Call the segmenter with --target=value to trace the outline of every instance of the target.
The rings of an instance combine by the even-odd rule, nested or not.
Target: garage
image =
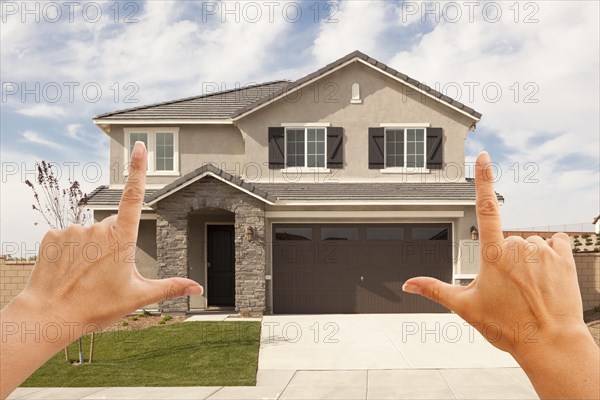
[[[423,297],[403,293],[401,287],[408,278],[416,276],[429,276],[451,283],[452,275],[452,224],[415,223],[410,224],[273,224],[273,257],[272,264],[273,312],[277,314],[320,313],[431,313],[448,312],[448,310]]]

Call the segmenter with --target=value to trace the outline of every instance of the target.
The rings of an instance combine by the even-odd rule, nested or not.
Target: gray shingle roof
[[[239,116],[261,105],[271,99],[289,92],[295,88],[325,73],[354,58],[358,58],[372,65],[383,72],[390,74],[422,90],[444,102],[463,111],[477,119],[481,118],[482,114],[456,100],[455,100],[408,76],[398,71],[359,51],[355,51],[347,55],[304,77],[292,82],[284,87],[275,92],[268,98],[264,98],[254,103],[248,105],[234,113],[232,118]]]
[[[399,183],[377,182],[365,182],[361,183],[275,183],[255,184],[259,189],[268,193],[279,200],[418,200],[447,200],[468,201],[475,200],[475,186],[473,182],[422,183]]]
[[[418,201],[437,200],[470,201],[475,200],[475,183],[471,180],[465,182],[427,183],[393,183],[375,182],[353,183],[256,183],[252,184],[244,181],[211,165],[205,165],[187,174],[161,189],[146,191],[145,203],[149,204],[163,196],[176,191],[190,181],[207,172],[214,174],[240,188],[247,191],[268,202],[275,203],[279,200],[410,200]],[[111,206],[118,205],[122,193],[122,189],[111,189],[106,186],[100,186],[88,196],[88,205],[94,206],[98,205]],[[498,194],[498,199],[503,200],[502,196]]]
[[[110,206],[119,205],[120,201],[123,191],[122,189],[110,189],[108,185],[103,185],[98,187],[88,195],[87,205],[94,206]],[[152,194],[157,190],[155,189],[146,189],[145,197],[147,197]]]
[[[230,118],[236,111],[249,105],[261,99],[270,99],[272,94],[288,85],[290,81],[274,81],[237,89],[197,96],[131,108],[97,115],[93,118],[106,120],[123,119],[133,120],[140,119],[153,119],[157,120],[166,119],[223,119]]]

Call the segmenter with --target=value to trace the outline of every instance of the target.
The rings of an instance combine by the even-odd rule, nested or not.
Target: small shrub
[[[164,315],[162,319],[162,320],[167,321],[171,320],[173,318],[169,315]]]
[[[132,316],[131,319],[132,321],[136,321],[140,318],[137,316]]]
[[[600,245],[600,240],[597,240],[595,243],[595,245]]]
[[[141,316],[145,317],[153,315],[150,312],[144,309],[143,310]]]
[[[580,236],[584,239],[586,239],[590,238],[590,235],[589,234],[584,234]]]
[[[126,321],[124,321],[120,324],[124,327],[125,327],[129,325],[130,324]]]
[[[581,242],[580,241],[576,239],[574,242],[575,246],[577,246],[581,245]]]
[[[158,320],[160,321],[157,323],[162,325],[166,323],[165,320],[161,319],[162,320]]]
[[[579,237],[579,235],[574,235],[573,237],[574,239],[578,239]]]
[[[582,250],[576,247],[572,249],[574,253],[575,252],[579,252]]]

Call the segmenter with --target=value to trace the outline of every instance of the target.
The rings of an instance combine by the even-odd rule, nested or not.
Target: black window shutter
[[[338,169],[343,168],[343,127],[327,127],[327,168]]]
[[[368,132],[369,140],[368,138],[369,169],[383,169],[385,160],[384,155],[384,139],[385,131],[382,127],[380,128],[369,128]]]
[[[284,152],[285,146],[284,140],[285,140],[285,127],[269,127],[268,130],[269,163],[269,169],[281,169],[285,167],[285,156]]]
[[[442,169],[443,165],[443,133],[442,128],[427,128],[427,163],[426,165],[428,169]]]

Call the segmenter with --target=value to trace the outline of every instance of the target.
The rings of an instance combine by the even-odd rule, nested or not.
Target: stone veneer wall
[[[235,280],[236,310],[244,315],[261,315],[265,310],[266,303],[265,288],[265,222],[263,202],[214,178],[206,177],[182,189],[157,203],[157,261],[159,278],[176,277],[188,277],[188,214],[193,211],[209,208],[223,209],[235,213],[235,255],[236,263]],[[161,312],[178,313],[189,311],[189,300],[186,296],[164,301],[158,305]],[[246,226],[254,227],[254,240],[250,242],[245,239]]]

